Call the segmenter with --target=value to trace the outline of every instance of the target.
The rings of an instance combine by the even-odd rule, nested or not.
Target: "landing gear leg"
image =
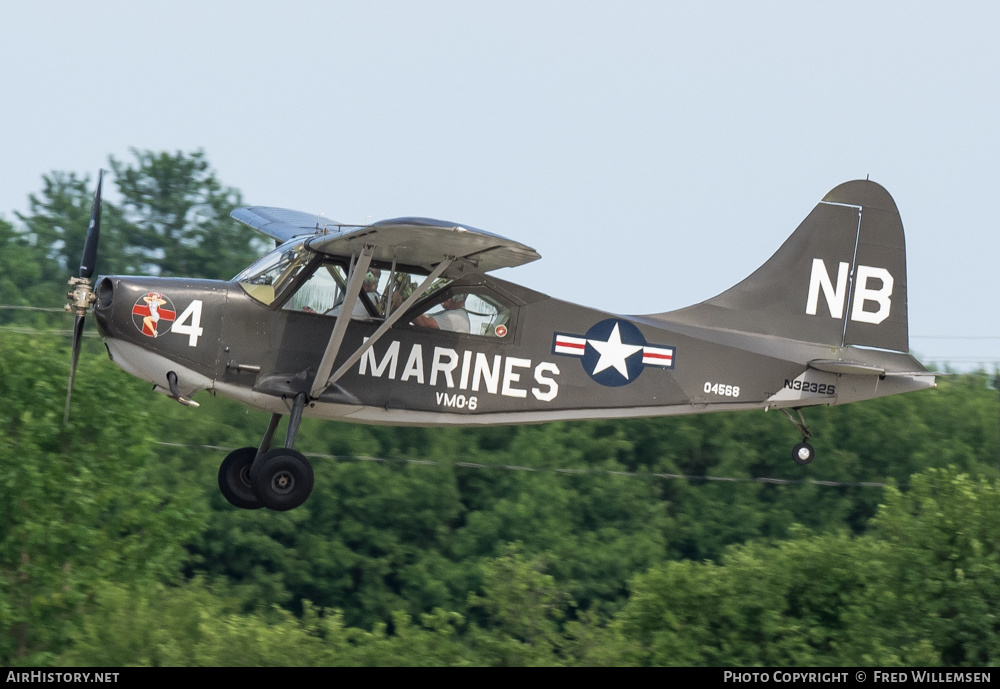
[[[306,401],[306,394],[300,392],[295,397],[286,435],[285,447],[268,450],[280,418],[280,414],[273,414],[270,423],[250,472],[250,479],[257,497],[264,506],[277,511],[284,511],[300,506],[310,495],[314,482],[313,470],[307,459],[300,453],[293,449],[295,439]]]
[[[781,410],[786,416],[799,430],[802,436],[802,442],[794,446],[792,455],[793,461],[800,465],[807,465],[811,463],[815,457],[815,452],[813,446],[808,442],[811,436],[800,408],[795,408],[798,419],[793,418],[786,408]]]
[[[289,449],[293,448],[295,439],[302,416],[306,399],[305,393],[300,392],[295,397],[289,423],[286,434],[285,447]]]
[[[270,449],[274,434],[283,415],[277,413],[273,413],[269,422],[269,425],[263,437],[260,445],[258,449],[258,454],[262,454]]]
[[[305,393],[299,393],[295,398],[289,421],[284,447],[271,449],[273,438],[282,417],[279,413],[272,414],[269,424],[258,448],[249,447],[236,450],[230,453],[223,462],[219,471],[219,487],[224,496],[234,506],[246,509],[256,509],[263,506],[280,512],[300,506],[309,497],[314,483],[313,470],[307,459],[300,452],[292,450],[306,401]]]

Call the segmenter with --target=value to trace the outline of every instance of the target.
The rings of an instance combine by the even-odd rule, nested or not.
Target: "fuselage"
[[[306,406],[304,415],[365,423],[427,426],[534,423],[558,420],[668,415],[714,411],[839,404],[932,386],[933,378],[908,353],[831,346],[677,322],[670,314],[624,317],[562,301],[480,273],[459,279],[450,286],[497,298],[510,307],[502,336],[422,328],[406,318],[395,324],[330,387]],[[262,304],[239,282],[112,276],[99,281],[94,313],[111,358],[120,367],[169,394],[166,374],[173,372],[182,395],[208,389],[265,412],[286,413],[295,394],[309,391],[338,316],[292,309],[289,302]],[[351,318],[333,368],[338,366],[374,335],[382,320],[369,316]],[[816,369],[810,362],[831,360],[862,362],[882,373],[850,374]]]

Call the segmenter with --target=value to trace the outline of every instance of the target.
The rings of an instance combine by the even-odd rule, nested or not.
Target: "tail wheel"
[[[807,465],[811,463],[815,457],[815,452],[813,446],[807,442],[803,442],[794,446],[792,456],[794,461],[800,465]]]
[[[314,480],[313,470],[307,459],[299,452],[285,448],[276,448],[262,455],[254,467],[252,482],[258,498],[265,507],[279,512],[293,509],[304,503],[312,491]]]
[[[225,458],[220,466],[218,478],[220,491],[229,503],[237,507],[245,509],[257,509],[263,506],[256,494],[250,479],[249,471],[258,451],[256,447],[245,447],[233,451]]]

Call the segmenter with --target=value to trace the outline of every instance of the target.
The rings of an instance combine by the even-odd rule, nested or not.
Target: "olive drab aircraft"
[[[907,286],[903,227],[894,201],[882,186],[868,180],[850,181],[831,190],[770,259],[745,280],[714,298],[680,310],[640,316],[618,315],[568,303],[492,276],[490,272],[541,258],[527,245],[466,225],[412,216],[353,226],[307,213],[268,207],[239,208],[232,218],[276,240],[276,248],[229,281],[105,275],[91,287],[99,237],[101,176],[78,277],[72,278],[69,309],[76,314],[67,416],[85,316],[91,308],[112,362],[184,405],[198,406],[192,395],[204,389],[272,414],[260,444],[235,450],[220,463],[219,486],[226,499],[236,507],[287,510],[303,504],[313,487],[313,468],[294,445],[301,418],[314,417],[372,424],[435,426],[536,423],[559,420],[622,418],[751,409],[781,409],[802,435],[791,456],[799,464],[811,463],[814,453],[802,407],[839,404],[931,387],[935,377],[908,353]],[[275,446],[274,435],[283,416],[289,416],[283,446]]]

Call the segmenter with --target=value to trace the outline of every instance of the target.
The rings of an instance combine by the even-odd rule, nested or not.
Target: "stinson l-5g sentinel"
[[[781,409],[802,433],[792,459],[807,465],[815,456],[800,408],[845,403],[930,387],[935,377],[908,353],[907,286],[903,227],[893,199],[879,184],[864,180],[847,182],[830,191],[767,262],[738,285],[703,303],[666,313],[627,317],[568,303],[489,275],[496,269],[521,265],[541,258],[532,248],[498,235],[448,221],[401,217],[364,226],[346,225],[305,213],[269,207],[240,208],[231,214],[236,220],[275,239],[277,247],[230,281],[126,276],[101,277],[91,288],[99,234],[101,181],[99,177],[91,223],[69,307],[76,315],[67,415],[85,315],[91,307],[110,356],[117,365],[183,404],[194,405],[192,394],[207,389],[273,414],[260,445],[234,450],[221,463],[218,485],[230,503],[243,508],[291,509],[306,501],[314,476],[307,458],[292,448],[302,416],[376,424],[428,426],[537,423],[556,420],[634,417],[751,409]],[[290,416],[283,447],[272,447],[277,424],[285,413]]]

